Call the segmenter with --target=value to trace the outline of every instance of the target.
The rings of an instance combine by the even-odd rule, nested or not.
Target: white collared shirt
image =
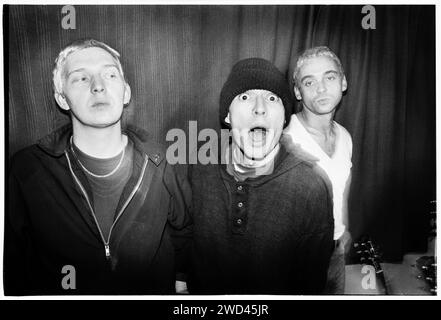
[[[331,182],[333,190],[333,198],[334,206],[333,210],[334,220],[334,240],[339,239],[343,234],[346,228],[343,222],[343,195],[347,181],[350,175],[352,164],[351,160],[352,154],[352,139],[348,131],[341,125],[334,121],[336,132],[336,137],[334,154],[330,157],[319,145],[308,132],[294,113],[293,113],[289,126],[285,129],[284,134],[289,135],[295,144],[299,144],[304,150],[320,160],[317,163],[327,174]]]

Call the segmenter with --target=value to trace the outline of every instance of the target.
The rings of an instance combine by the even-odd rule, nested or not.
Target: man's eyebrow
[[[330,71],[326,71],[325,74],[325,75],[330,74],[339,74],[339,72],[335,70],[328,70]]]
[[[118,66],[115,64],[107,64],[103,66],[106,67],[116,67],[114,68],[118,69]]]
[[[307,75],[303,77],[300,79],[300,82],[302,82],[307,79],[309,78],[313,78],[313,76],[311,75]]]
[[[76,72],[80,72],[85,70],[85,68],[77,68],[79,69],[75,69],[67,73],[65,77],[66,79],[69,78],[70,75]]]
[[[339,72],[335,70],[329,70],[324,72],[324,75],[335,74],[339,74]],[[312,75],[307,75],[303,77],[300,80],[300,82],[302,82],[306,79],[310,78],[314,78],[314,76]]]
[[[76,72],[81,72],[85,70],[85,68],[77,68],[79,69],[75,69],[71,71],[66,74],[66,79],[69,78],[70,75]],[[110,68],[113,67],[117,69],[119,72],[119,69],[117,65],[115,64],[106,64],[102,67],[106,68]]]

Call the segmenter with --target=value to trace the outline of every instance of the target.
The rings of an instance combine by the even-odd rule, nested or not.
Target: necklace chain
[[[99,178],[104,178],[108,177],[112,175],[118,170],[122,163],[125,155],[125,146],[123,149],[121,157],[116,167],[110,172],[106,174],[102,175],[95,174],[88,170],[81,162],[75,152],[73,148],[73,136],[71,136],[70,143],[72,152],[83,170],[88,174],[94,177]]]

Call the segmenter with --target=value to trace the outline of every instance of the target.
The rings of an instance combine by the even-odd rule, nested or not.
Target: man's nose
[[[326,92],[327,90],[326,85],[324,81],[318,81],[317,88],[317,92],[322,93],[322,92]]]
[[[262,96],[257,96],[255,100],[255,105],[253,111],[254,115],[265,115],[266,113],[266,107],[264,99]]]
[[[100,75],[97,75],[93,77],[91,89],[92,93],[100,93],[104,92],[105,88],[105,85],[103,80]]]

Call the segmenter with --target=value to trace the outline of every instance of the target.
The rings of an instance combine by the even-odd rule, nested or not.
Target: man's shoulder
[[[293,137],[298,137],[302,126],[297,117],[296,114],[292,114],[291,117],[290,121],[287,127],[283,131],[285,135],[289,135]]]
[[[340,138],[339,139],[339,147],[342,151],[346,149],[348,153],[348,157],[351,158],[352,154],[353,144],[351,135],[347,129],[340,124],[335,121],[334,122],[339,129]]]
[[[279,177],[280,186],[278,189],[285,194],[291,195],[290,197],[284,196],[281,200],[289,208],[293,207],[292,211],[300,225],[303,234],[308,234],[325,232],[332,232],[333,221],[332,218],[332,186],[327,176],[320,171],[318,166],[308,161],[297,161],[296,165],[291,167],[287,172]],[[285,159],[291,161],[290,158],[295,158],[294,154]],[[298,202],[306,205],[297,206]]]
[[[24,176],[28,175],[38,167],[40,167],[42,152],[36,143],[32,145],[24,148],[18,151],[10,158],[9,163],[9,167],[10,173],[19,174]]]
[[[10,159],[10,161],[11,165],[19,163],[33,159],[35,159],[38,153],[39,154],[40,153],[40,149],[37,143],[33,144],[25,147],[15,152]]]
[[[309,163],[313,165],[320,160],[319,158],[304,149],[304,147],[299,143],[295,141],[294,140],[292,136],[288,134],[283,134],[281,137],[280,141],[281,145],[285,148],[287,152],[291,154],[305,162]]]
[[[214,177],[216,178],[220,178],[220,172],[221,168],[218,166],[225,166],[221,164],[203,164],[197,163],[199,164],[194,164],[189,166],[192,179],[193,179],[197,177],[205,179],[210,179]]]
[[[310,192],[312,190],[322,189],[325,190],[332,191],[331,184],[327,175],[324,170],[319,167],[317,163],[314,159],[300,157],[296,154],[290,153],[289,154],[285,161],[291,162],[293,164],[288,172],[289,180],[290,184],[291,184],[297,188],[299,188],[306,192]]]
[[[321,173],[319,168],[315,161],[312,161],[304,159],[300,159],[294,155],[290,155],[290,158],[294,158],[291,160],[296,162],[296,165],[290,170],[294,173],[293,174],[297,176],[299,180],[303,181],[304,180],[308,181],[321,180],[323,176]]]
[[[346,141],[351,141],[352,143],[352,139],[351,135],[347,129],[342,125],[335,121],[334,120],[335,125],[339,128],[340,132],[340,133],[342,136]]]
[[[291,136],[287,135],[283,135],[280,141],[283,148],[287,154],[287,156],[284,161],[286,166],[291,167],[292,173],[300,177],[304,177],[308,178],[316,175],[318,163],[319,159],[303,149],[301,145],[293,142]]]
[[[166,162],[166,149],[165,145],[154,140],[150,134],[145,130],[141,128],[134,126],[129,125],[123,132],[127,134],[130,140],[134,143],[135,149],[140,151],[145,154],[157,165],[161,164],[162,162]]]

